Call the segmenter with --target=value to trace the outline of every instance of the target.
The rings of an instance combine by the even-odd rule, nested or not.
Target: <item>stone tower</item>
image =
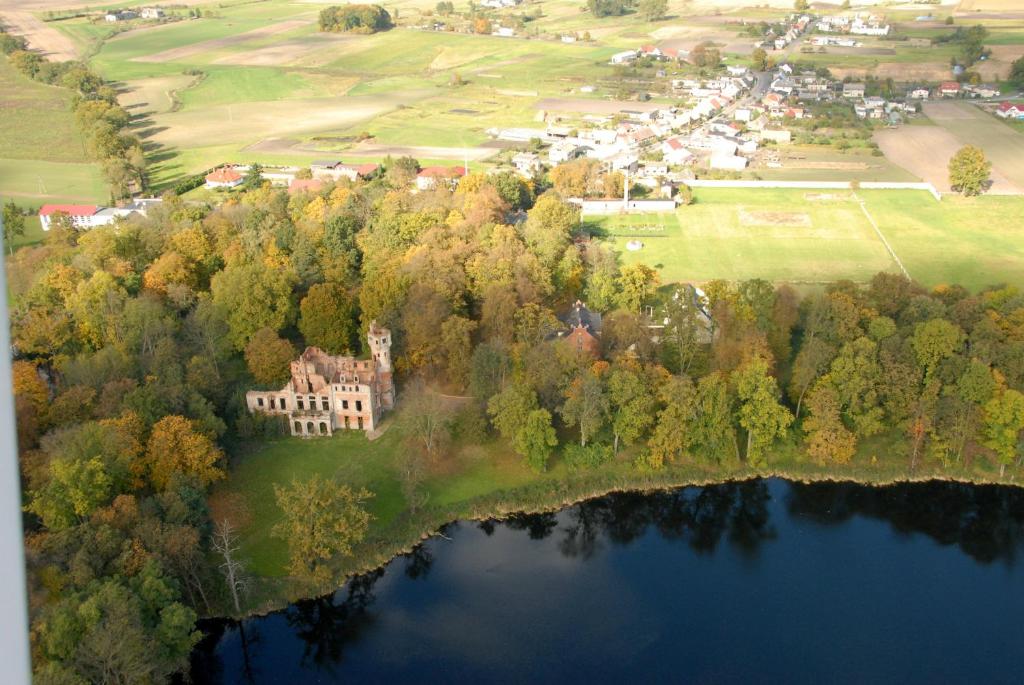
[[[377,325],[376,321],[371,321],[367,335],[372,358],[377,363],[378,369],[382,372],[390,372],[392,371],[390,354],[391,338],[390,330]]]

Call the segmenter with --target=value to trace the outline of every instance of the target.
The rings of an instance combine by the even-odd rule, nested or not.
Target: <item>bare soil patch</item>
[[[312,20],[289,20],[238,34],[221,38],[208,40],[162,51],[151,55],[134,58],[133,61],[162,63],[186,58],[205,52],[233,46],[285,32],[311,24]]]
[[[810,217],[807,213],[759,210],[751,211],[741,207],[737,210],[740,224],[746,226],[776,226],[805,227],[810,228],[812,224]]]
[[[333,60],[335,56],[331,49],[347,42],[356,41],[360,37],[331,33],[329,34],[316,34],[279,42],[274,44],[227,55],[214,61],[215,64],[250,66],[292,66],[319,67]]]
[[[0,18],[8,28],[9,32],[23,36],[28,42],[29,46],[41,52],[54,61],[65,61],[78,59],[78,49],[72,40],[53,26],[44,22],[33,15],[32,11],[25,8],[25,3],[20,3],[15,0],[4,0],[0,5]]]

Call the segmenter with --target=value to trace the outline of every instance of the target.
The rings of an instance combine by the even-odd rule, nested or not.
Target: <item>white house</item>
[[[865,94],[865,83],[844,83],[842,93],[843,97],[850,98],[863,98]]]
[[[744,157],[734,155],[718,154],[713,154],[709,163],[710,168],[733,171],[741,171],[746,168],[748,160]]]
[[[445,167],[439,166],[424,167],[418,174],[416,180],[416,188],[421,191],[433,189],[442,186],[454,187],[458,180],[466,174],[466,169],[462,166]]]
[[[146,7],[141,10],[141,17],[144,19],[160,19],[166,16],[163,9],[158,7]]]
[[[637,50],[626,50],[612,55],[610,59],[610,64],[628,64],[635,60],[637,56]]]
[[[687,163],[692,159],[693,155],[685,146],[683,141],[678,138],[670,138],[662,143],[661,149],[664,161],[671,165],[681,165]]]
[[[112,23],[121,21],[125,21],[137,18],[139,16],[138,13],[132,10],[114,10],[105,14],[105,21]]]
[[[519,174],[528,178],[532,178],[541,168],[540,158],[537,154],[529,152],[522,152],[515,155],[511,161]]]
[[[1024,119],[1024,104],[1016,104],[1008,102],[1002,102],[997,108],[995,112],[997,116],[1006,119]]]
[[[39,211],[40,222],[42,230],[46,231],[50,230],[54,216],[58,214],[66,215],[75,229],[86,230],[101,226],[109,225],[119,218],[125,218],[133,215],[146,216],[149,209],[161,203],[161,199],[155,198],[136,199],[123,207],[104,207],[93,205],[50,204],[43,205]]]

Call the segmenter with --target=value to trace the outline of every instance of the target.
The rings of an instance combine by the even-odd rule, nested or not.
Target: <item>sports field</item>
[[[1024,227],[1018,218],[1024,214],[1024,197],[943,198],[941,204],[924,191],[828,191],[724,189],[696,189],[696,204],[679,208],[674,215],[613,216],[590,220],[619,250],[623,263],[641,262],[657,268],[665,281],[696,281],[756,278],[800,284],[816,284],[842,279],[864,282],[878,272],[900,270],[864,212],[872,217],[912,277],[928,286],[955,282],[974,289],[1002,281],[1024,286]],[[643,242],[641,250],[626,249],[631,240]],[[657,228],[638,231],[637,225]]]

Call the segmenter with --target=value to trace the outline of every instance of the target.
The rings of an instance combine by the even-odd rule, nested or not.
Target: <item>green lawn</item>
[[[7,60],[0,57],[0,158],[7,159],[44,160],[56,162],[86,162],[86,153],[71,111],[72,92],[68,90],[35,82],[19,74]],[[0,172],[0,192],[8,189],[6,175]]]
[[[590,223],[608,235],[626,263],[642,262],[658,269],[666,282],[757,278],[794,283],[822,283],[842,279],[864,282],[877,272],[898,269],[849,191],[696,189],[696,204],[680,208],[675,215],[678,227],[663,216],[591,218]],[[1024,197],[992,196],[976,198],[944,197],[940,204],[924,191],[878,191],[856,193],[912,276],[926,286],[955,283],[974,289],[1001,282],[1024,285]],[[629,225],[639,223],[664,226],[664,230],[637,231]],[[644,242],[640,251],[625,250],[630,238]]]
[[[0,195],[13,199],[19,204],[37,206],[42,203],[65,202],[100,203],[109,201],[109,191],[96,164],[72,163],[0,158]]]

